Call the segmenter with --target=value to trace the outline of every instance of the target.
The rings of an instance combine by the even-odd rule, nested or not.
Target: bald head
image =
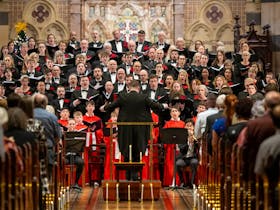
[[[279,129],[280,129],[280,104],[277,105],[272,109],[271,114],[272,119],[275,126]]]
[[[275,91],[272,91],[268,92],[265,96],[265,106],[267,110],[270,110],[277,105],[279,105],[280,103],[280,93]]]
[[[34,107],[37,108],[41,108],[45,109],[48,103],[48,100],[46,96],[42,94],[35,94],[34,99]]]

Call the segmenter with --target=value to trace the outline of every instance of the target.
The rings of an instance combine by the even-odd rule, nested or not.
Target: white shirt
[[[206,121],[208,116],[218,113],[218,109],[216,108],[210,108],[206,110],[207,111],[202,112],[197,115],[197,119],[195,125],[194,131],[194,135],[197,139],[201,138],[203,133],[204,133],[206,126]]]
[[[122,46],[122,42],[120,41],[116,42],[118,41],[114,42],[116,43],[117,52],[123,52]]]
[[[137,50],[135,51],[139,52],[142,52],[143,43],[138,43]]]
[[[83,99],[86,99],[87,97],[88,92],[86,91],[81,90],[81,95]]]
[[[63,108],[64,100],[65,99],[59,99],[60,110],[61,109]]]
[[[156,91],[152,90],[151,90],[150,94],[151,92],[150,97],[151,99],[155,100]]]
[[[114,85],[116,82],[116,78],[117,74],[114,72],[115,73],[110,73],[111,81]]]
[[[124,89],[125,85],[124,83],[118,83],[118,92],[120,92]]]

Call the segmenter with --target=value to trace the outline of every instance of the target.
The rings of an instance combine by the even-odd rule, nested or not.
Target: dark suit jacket
[[[183,158],[185,158],[183,157],[187,154],[189,147],[188,143],[184,143],[186,144],[181,144],[179,145],[180,153],[176,158],[176,159]],[[194,141],[194,154],[193,158],[199,159],[199,143],[196,141]]]
[[[76,50],[80,48],[80,43],[81,42],[77,41],[74,43],[72,43],[70,40],[67,46],[66,51],[67,52],[73,54],[74,54]],[[69,44],[72,44],[71,43],[73,44],[77,47],[75,48]]]
[[[145,52],[149,50],[151,45],[151,42],[147,41],[144,41],[142,47],[141,52]],[[136,42],[136,49],[137,49],[139,42]]]
[[[151,109],[164,109],[163,105],[152,100],[148,96],[132,91],[126,94],[120,94],[117,100],[110,104],[105,107],[105,111],[111,112],[118,107],[120,108],[118,118],[118,122],[152,122]],[[118,138],[120,150],[125,157],[128,157],[129,153],[128,151],[129,145],[132,145],[133,156],[133,160],[139,158],[139,152],[143,152],[141,153],[144,154],[148,141],[150,137],[150,130],[149,126],[119,126],[118,134]]]
[[[167,53],[170,46],[170,44],[167,44],[165,41],[164,45],[163,50],[165,54]],[[158,47],[159,46],[159,42],[157,42],[154,44]]]
[[[112,47],[112,50],[115,54],[117,51],[117,49],[115,40],[111,40],[109,41]],[[122,52],[126,52],[128,50],[127,46],[127,42],[125,41],[121,41],[122,45]]]
[[[71,102],[70,107],[70,108],[72,112],[77,111],[81,111],[84,115],[86,112],[86,102],[84,101],[80,103],[80,104],[75,107],[74,108],[73,101],[82,97],[81,90],[75,90],[72,94]],[[90,97],[99,95],[98,91],[95,90],[91,88],[89,88],[88,91],[87,98],[91,98]],[[92,100],[96,101],[98,97],[96,97]]]
[[[243,152],[244,168],[247,169],[243,172],[249,172],[249,174],[245,173],[245,178],[249,178],[248,175],[252,175],[254,172],[254,165],[259,147],[262,142],[269,137],[275,134],[275,128],[273,124],[272,120],[269,114],[268,113],[263,116],[253,120],[249,120],[247,124],[247,135],[246,140],[243,146],[244,151]]]
[[[52,102],[52,106],[54,107],[57,117],[60,112],[61,112],[62,108],[68,108],[69,110],[70,106],[70,101],[71,103],[70,99],[66,99],[65,97],[63,104],[63,107],[60,107],[59,99],[55,98],[57,99],[54,99]]]
[[[212,138],[212,127],[216,119],[218,119],[222,117],[223,117],[223,110],[220,110],[218,113],[208,116],[206,120],[206,126],[205,131],[203,135],[206,136],[208,152],[210,154],[212,154],[212,146],[211,142]]]
[[[89,50],[94,51],[96,54],[97,52],[97,51],[101,50],[103,47],[103,43],[99,41],[97,43],[93,42],[90,42],[89,45]]]

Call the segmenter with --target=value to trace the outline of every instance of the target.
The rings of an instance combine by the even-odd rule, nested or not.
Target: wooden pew
[[[5,201],[4,203],[5,199],[5,163],[4,158],[3,160],[0,156],[0,208],[1,210],[4,209]]]
[[[11,190],[12,182],[12,167],[11,167],[13,162],[15,162],[15,155],[12,153],[14,152],[9,150],[5,152],[5,180],[4,178],[5,185],[5,191],[4,189],[5,194],[4,209],[7,210],[11,210],[12,208],[12,188]]]
[[[33,208],[34,210],[38,210],[39,208],[39,201],[40,197],[39,193],[40,189],[39,187],[40,183],[40,160],[39,153],[40,149],[39,142],[37,141],[32,144],[32,175],[32,196]]]

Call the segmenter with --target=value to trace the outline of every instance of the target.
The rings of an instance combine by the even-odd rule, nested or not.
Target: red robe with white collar
[[[164,145],[165,153],[164,172],[163,181],[163,186],[168,186],[172,185],[174,169],[174,158],[175,160],[174,153],[174,147],[177,145],[173,144],[166,144]],[[176,121],[174,120],[170,120],[165,123],[164,128],[184,128],[186,123],[180,120]],[[176,178],[176,183],[180,183],[178,181],[177,175]]]
[[[90,128],[87,128],[86,145],[85,144],[84,155],[85,166],[84,168],[86,176],[85,181],[85,183],[89,183],[91,180],[99,182],[100,176],[101,170],[100,172],[100,167],[96,167],[96,165],[91,165],[91,174],[89,174],[89,159],[91,158],[95,160],[93,161],[100,161],[99,152],[100,147],[94,147],[90,148],[91,143],[92,144],[99,144],[103,142],[103,128],[99,129],[94,132],[92,132]],[[100,121],[102,119],[94,115],[90,116],[86,113],[83,117],[83,121],[86,122],[90,123]]]

